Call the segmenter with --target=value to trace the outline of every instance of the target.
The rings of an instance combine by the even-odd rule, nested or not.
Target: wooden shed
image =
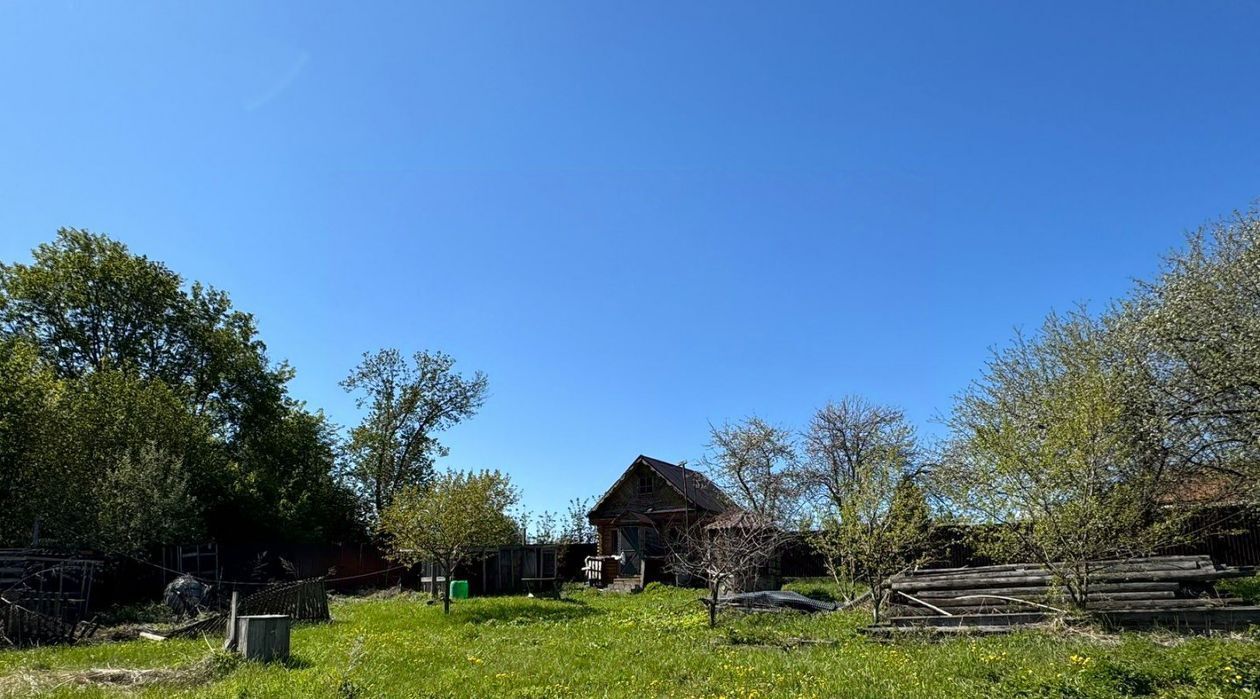
[[[470,593],[474,596],[509,594],[558,589],[561,584],[579,577],[582,559],[595,551],[593,545],[580,543],[552,544],[514,544],[480,550],[468,563],[457,566],[452,579],[468,581]],[[443,592],[449,581],[438,573],[435,564],[424,562],[414,565],[405,583],[425,592]]]

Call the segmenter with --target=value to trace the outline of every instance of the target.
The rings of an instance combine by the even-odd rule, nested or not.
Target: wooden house
[[[601,498],[587,516],[597,532],[597,555],[587,560],[588,579],[593,583],[618,589],[633,590],[655,580],[671,580],[667,565],[667,553],[661,538],[674,528],[701,524],[738,507],[726,494],[703,474],[679,465],[640,455]]]

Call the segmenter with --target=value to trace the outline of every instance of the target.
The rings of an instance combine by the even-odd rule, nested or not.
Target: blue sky
[[[1015,327],[1033,327],[1048,310],[1121,295],[1190,229],[1260,197],[1260,53],[1254,44],[1260,5],[1253,2],[850,3],[125,3],[0,1],[0,260],[21,260],[63,224],[108,233],[183,274],[229,290],[238,306],[255,314],[272,355],[297,367],[293,393],[347,425],[358,416],[337,383],[366,349],[441,349],[490,376],[491,394],[480,416],[448,433],[451,466],[505,468],[523,488],[529,508],[552,508],[602,491],[637,454],[694,461],[702,454],[708,423],[751,414],[798,426],[823,402],[850,392],[902,406],[925,431]]]

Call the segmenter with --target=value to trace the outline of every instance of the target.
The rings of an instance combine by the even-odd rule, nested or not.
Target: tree
[[[416,352],[410,365],[398,350],[386,349],[373,353],[365,353],[362,362],[340,383],[347,392],[358,392],[357,406],[369,410],[362,422],[351,431],[344,474],[365,505],[371,517],[378,517],[388,506],[397,492],[405,487],[422,486],[433,477],[435,459],[447,455],[447,449],[436,439],[436,434],[475,414],[484,401],[487,385],[486,376],[479,371],[467,378],[453,371],[454,359],[440,352]]]
[[[744,588],[777,553],[791,536],[774,521],[764,515],[744,510],[735,510],[711,522],[703,521],[665,532],[663,539],[669,552],[670,567],[674,572],[702,580],[706,583],[710,627],[716,626],[720,595],[731,590]]]
[[[865,582],[870,591],[876,623],[886,596],[883,586],[888,576],[917,561],[931,528],[925,499],[914,481],[919,449],[915,432],[899,409],[871,403],[854,395],[818,409],[803,437],[807,458],[799,473],[802,484],[817,504],[821,526],[811,537],[812,546],[821,553],[832,576],[853,597],[855,582]]]
[[[559,544],[594,543],[596,535],[595,528],[591,525],[587,516],[592,500],[591,498],[573,498],[569,503],[564,513],[558,513],[547,510],[532,516],[527,513],[522,513],[516,518],[522,523],[520,528],[525,529],[528,524],[528,538],[532,543],[543,544]]]
[[[210,414],[225,433],[235,431],[244,413],[258,408],[258,401],[277,397],[292,374],[286,366],[271,367],[250,315],[234,309],[226,293],[194,282],[186,291],[181,277],[161,263],[133,254],[123,243],[83,230],[63,227],[54,242],[41,244],[33,252],[32,264],[0,264],[0,333],[30,340],[63,379],[109,369],[135,372],[142,379],[160,381],[179,392],[194,412]]]
[[[0,542],[20,545],[29,544],[33,524],[56,496],[52,480],[42,467],[41,457],[56,437],[49,417],[58,400],[60,387],[54,374],[41,357],[35,345],[22,339],[0,337],[0,474]]]
[[[271,514],[270,529],[289,532],[289,540],[305,543],[324,543],[362,540],[363,528],[357,514],[359,507],[353,492],[335,479],[336,457],[340,446],[336,428],[321,411],[312,413],[295,401],[286,401],[284,411],[251,433],[251,437],[244,445],[244,460],[264,472],[276,476],[255,483],[250,490],[252,498],[236,498],[231,505],[251,504]],[[255,514],[250,520],[258,521],[259,515]]]
[[[550,510],[545,510],[536,517],[532,532],[530,539],[533,543],[542,544],[551,544],[560,543],[561,532],[558,527],[558,523],[556,514]]]
[[[142,556],[151,546],[173,541],[186,541],[198,532],[201,522],[195,501],[190,494],[183,459],[167,456],[150,443],[143,445],[135,454],[124,454],[115,467],[107,471],[96,484],[92,497],[96,518],[92,530],[95,534],[95,548],[108,551]]]
[[[379,527],[386,537],[392,558],[406,563],[433,562],[448,581],[457,566],[469,562],[478,551],[512,542],[517,534],[517,527],[509,511],[519,498],[519,493],[506,476],[496,471],[446,472],[437,474],[427,486],[408,485],[400,490],[382,512]],[[444,601],[444,611],[449,614],[450,600],[447,594]]]
[[[726,423],[720,427],[710,426],[710,440],[707,452],[702,462],[711,480],[731,496],[741,508],[771,521],[786,522],[797,514],[798,492],[796,485],[796,451],[790,431],[769,424],[756,416],[734,423]]]
[[[58,401],[49,409],[48,420],[59,439],[52,441],[38,458],[49,495],[40,505],[41,530],[51,538],[112,553],[142,555],[163,544],[188,540],[205,532],[203,513],[191,485],[188,463],[205,463],[201,455],[210,438],[208,421],[188,412],[177,393],[160,380],[146,380],[131,372],[106,369],[62,382]]]
[[[0,418],[0,470],[16,475],[13,489],[0,488],[0,537],[11,543],[28,543],[32,524],[38,519],[44,535],[71,546],[122,546],[133,554],[136,547],[176,542],[168,537],[204,536],[223,542],[255,538],[263,530],[276,540],[300,540],[312,535],[311,521],[346,524],[341,534],[353,535],[358,528],[346,498],[333,478],[331,448],[321,416],[311,414],[286,394],[293,370],[270,362],[250,314],[234,309],[226,293],[185,280],[161,263],[133,253],[119,241],[77,229],[61,229],[54,241],[36,247],[29,264],[0,264],[0,400],[17,412]],[[105,496],[107,483],[131,482],[140,493],[140,483],[173,485],[162,472],[177,470],[184,504],[163,510],[178,521],[132,527],[126,505]]]
[[[596,542],[596,528],[590,522],[588,515],[593,503],[593,498],[572,498],[568,505],[561,524],[561,541],[564,543],[591,544]]]
[[[874,623],[879,623],[887,595],[886,583],[890,576],[921,561],[931,532],[931,520],[926,498],[913,480],[896,469],[880,469],[866,472],[852,489],[841,508],[824,518],[821,530],[813,535],[813,545],[824,557],[833,575],[849,587],[848,600],[855,599],[853,581],[865,582],[870,594]]]
[[[1034,340],[1021,337],[990,360],[984,376],[959,397],[949,420],[950,441],[933,475],[934,488],[955,513],[970,520],[995,524],[987,547],[1001,558],[1032,558],[1046,565],[1061,582],[1074,606],[1087,607],[1096,560],[1141,555],[1176,541],[1187,509],[1162,507],[1162,498],[1174,489],[1175,474],[1161,457],[1167,429],[1158,425],[1159,415],[1144,408],[1138,363],[1114,329],[1080,311],[1065,317],[1051,314]]]
[[[860,396],[847,396],[838,402],[829,403],[816,412],[803,436],[805,458],[798,472],[801,485],[824,508],[841,509],[869,471],[892,464],[909,467],[919,454],[914,427],[909,424],[901,410],[871,403]]]
[[[1235,497],[1260,498],[1260,283],[1260,209],[1255,208],[1189,234],[1185,248],[1167,256],[1157,279],[1139,284],[1137,292],[1115,309],[1113,324],[1124,327],[1152,392],[1151,409],[1162,413],[1170,467],[1177,469],[1185,478],[1211,481]]]

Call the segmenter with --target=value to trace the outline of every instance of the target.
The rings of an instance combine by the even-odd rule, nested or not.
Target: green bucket
[[[467,580],[451,580],[450,584],[449,595],[451,599],[467,599],[469,596],[469,586]]]

